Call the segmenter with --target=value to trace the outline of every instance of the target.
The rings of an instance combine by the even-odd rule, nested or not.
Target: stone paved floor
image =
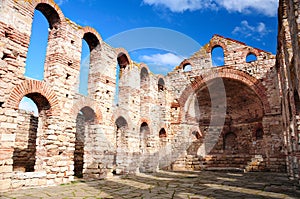
[[[208,171],[195,173],[187,172],[171,172],[161,171],[154,174],[144,174],[121,176],[113,177],[105,180],[91,181],[75,181],[72,183],[53,187],[29,189],[10,192],[0,193],[1,199],[12,198],[28,199],[43,198],[67,199],[68,198],[100,198],[104,199],[107,198],[153,198],[157,199],[176,198],[198,199],[201,198],[217,198],[221,199],[230,198],[248,198],[246,199],[267,198],[273,199],[280,198],[300,198],[300,186],[287,179],[286,175],[275,173],[243,173],[221,172],[210,172]]]

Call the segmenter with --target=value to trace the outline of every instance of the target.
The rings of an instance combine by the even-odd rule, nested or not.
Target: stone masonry
[[[48,186],[71,182],[75,177],[89,179],[101,179],[113,175],[143,172],[155,172],[160,169],[189,171],[230,169],[231,170],[288,172],[291,178],[299,178],[300,151],[300,125],[299,72],[299,39],[300,33],[299,0],[280,0],[279,13],[278,52],[276,56],[238,41],[215,34],[209,42],[165,76],[152,74],[146,64],[133,62],[124,48],[114,48],[105,43],[98,32],[90,27],[81,27],[65,17],[57,4],[52,0],[33,0],[29,1],[1,0],[0,5],[0,171],[0,191],[40,186]],[[35,9],[39,10],[49,22],[49,31],[44,68],[44,77],[42,81],[31,79],[24,76],[26,59],[31,36],[31,26]],[[87,97],[78,93],[82,40],[86,41],[90,50],[90,61]],[[19,102],[25,96],[33,100],[38,107],[39,115],[35,116],[30,112],[19,110]],[[217,67],[212,66],[212,51],[217,47],[222,47],[224,54],[224,65]],[[257,59],[247,63],[246,58],[251,54]],[[120,72],[116,76],[117,66]]]

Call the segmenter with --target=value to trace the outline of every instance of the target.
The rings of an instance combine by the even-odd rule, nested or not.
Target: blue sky
[[[127,31],[152,27],[167,29],[183,35],[193,40],[201,46],[207,43],[215,33],[244,42],[248,45],[262,49],[275,54],[276,50],[277,24],[277,11],[278,1],[274,0],[129,0],[125,1],[117,0],[102,1],[96,0],[56,0],[65,16],[81,26],[90,26],[96,29],[102,37],[105,42],[114,36]],[[166,49],[156,48],[152,46],[151,48],[144,48],[132,50],[127,48],[132,59],[137,62],[143,62],[147,64],[152,72],[156,73],[165,74],[173,69],[183,58],[188,57],[192,53],[181,54],[171,49]],[[47,45],[47,24],[44,17],[40,14],[36,14],[35,19],[33,23],[32,38],[25,75],[35,79],[43,79],[43,53],[45,53],[41,44]],[[83,50],[82,60],[86,60],[88,56],[88,48],[85,44]],[[148,37],[151,38],[151,34],[143,33],[143,40]],[[173,41],[180,47],[187,42],[180,43],[180,41]],[[130,38],[128,42],[138,42],[134,38]],[[221,55],[217,53],[215,62],[218,62],[218,57]],[[86,75],[83,75],[82,82],[86,81]],[[87,67],[82,69],[82,71],[88,71]]]

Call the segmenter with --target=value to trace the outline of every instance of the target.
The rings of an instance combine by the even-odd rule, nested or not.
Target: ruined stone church
[[[133,62],[125,49],[112,47],[103,41],[99,33],[91,27],[81,27],[65,17],[57,4],[51,0],[35,0],[29,1],[1,0],[0,5],[0,154],[0,191],[30,187],[55,185],[73,181],[74,177],[94,179],[106,178],[112,175],[142,172],[154,172],[160,169],[192,171],[224,169],[234,169],[246,172],[261,171],[286,172],[292,179],[299,179],[300,169],[300,82],[300,0],[280,0],[278,11],[278,35],[276,56],[264,51],[235,40],[215,34],[209,42],[165,76],[152,74],[146,64]],[[35,9],[39,10],[49,22],[49,32],[44,69],[44,77],[42,81],[31,79],[24,76],[26,59],[31,36],[31,28]],[[90,61],[87,97],[78,93],[82,39],[88,43],[90,52]],[[23,96],[32,99],[38,107],[38,116],[18,108]],[[224,54],[224,66],[212,67],[211,51],[217,47],[222,47]],[[256,60],[249,62],[245,61],[248,55],[256,56]],[[115,94],[118,93],[118,104],[113,103]],[[121,72],[116,76],[117,67]]]

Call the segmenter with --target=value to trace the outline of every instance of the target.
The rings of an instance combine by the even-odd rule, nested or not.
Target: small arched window
[[[263,138],[263,129],[262,128],[258,128],[256,131],[255,137],[256,135],[256,140],[264,139]]]
[[[257,56],[255,54],[251,53],[249,53],[246,57],[246,62],[248,63],[252,62],[257,61]]]
[[[237,137],[235,133],[231,132],[230,132],[226,134],[224,138],[224,150],[230,151],[234,151],[237,147],[236,139]]]
[[[162,138],[167,137],[167,134],[164,128],[162,128],[161,130],[160,128],[159,134],[159,138]]]
[[[191,64],[188,63],[188,64],[183,65],[183,70],[184,72],[188,72],[192,70],[192,68]]]
[[[149,135],[150,133],[150,129],[147,123],[145,122],[143,122],[140,127],[140,133],[144,134],[145,135]]]
[[[46,56],[46,52],[48,41],[48,32],[49,24],[45,16],[40,11],[36,10],[35,9],[30,40],[26,62],[25,71],[25,76],[39,80],[43,80],[44,76],[44,65]]]
[[[147,81],[149,74],[148,75],[148,71],[144,66],[141,70],[140,75],[141,82],[146,81]]]
[[[158,83],[158,92],[161,92],[165,90],[165,83],[163,79],[161,78],[159,78]]]
[[[127,54],[121,53],[119,54],[117,59],[118,63],[119,66],[121,71],[126,68],[129,64],[129,60],[127,56],[125,55]]]

